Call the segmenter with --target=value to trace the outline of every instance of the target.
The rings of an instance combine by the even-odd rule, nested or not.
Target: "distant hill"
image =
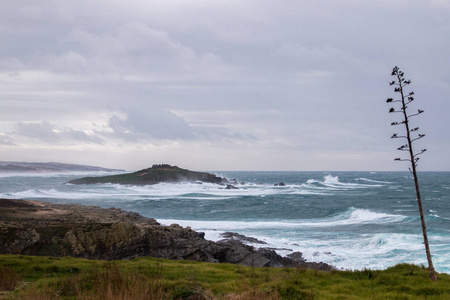
[[[219,184],[227,183],[227,180],[212,174],[203,172],[197,172],[184,169],[166,164],[162,164],[160,165],[154,165],[150,168],[145,169],[132,173],[107,176],[93,177],[86,177],[70,181],[71,184],[85,184],[110,183],[136,185],[147,185],[156,184],[164,182],[174,183],[181,182],[205,182]]]
[[[117,169],[111,169],[94,166],[71,164],[62,163],[54,162],[41,163],[33,162],[22,162],[0,161],[0,173],[10,172],[11,173],[32,173],[73,172],[94,172],[98,171],[111,172],[119,172],[125,170]]]

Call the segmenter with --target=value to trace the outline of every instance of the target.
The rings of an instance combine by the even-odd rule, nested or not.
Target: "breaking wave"
[[[277,229],[296,228],[301,229],[309,227],[329,227],[353,225],[371,224],[380,223],[390,223],[401,222],[408,218],[407,216],[373,212],[373,211],[362,209],[351,208],[346,211],[326,218],[285,221],[266,221],[262,220],[238,221],[209,221],[187,220],[176,220],[172,219],[158,220],[163,223],[169,225],[173,223],[177,223],[181,225],[188,226],[202,230],[237,230],[253,228],[254,229]]]
[[[173,198],[198,199],[206,200],[208,198],[214,200],[226,199],[231,197],[254,196],[281,195],[285,194],[300,195],[333,195],[334,192],[341,189],[352,189],[372,187],[377,185],[370,185],[351,183],[344,183],[340,182],[337,176],[326,175],[323,181],[319,181],[312,179],[302,184],[287,184],[284,186],[278,186],[266,184],[237,184],[238,189],[225,189],[225,187],[207,183],[200,184],[186,183],[162,183],[154,185],[140,186],[112,184],[79,185],[65,184],[61,188],[39,189],[32,189],[10,193],[8,193],[7,197],[35,199],[43,198],[56,199],[99,199],[115,197],[120,199],[126,197],[145,197],[160,200]]]

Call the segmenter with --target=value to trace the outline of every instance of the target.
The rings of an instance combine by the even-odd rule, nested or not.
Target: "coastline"
[[[205,232],[205,238],[214,241],[222,240],[221,234],[228,230],[265,241],[283,257],[298,250],[308,262],[324,262],[343,270],[361,270],[365,269],[382,270],[400,263],[426,264],[419,228],[412,226],[417,220],[416,205],[408,185],[411,180],[406,173],[348,173],[324,174],[304,172],[288,173],[218,173],[247,184],[238,184],[239,190],[227,190],[222,186],[210,184],[163,184],[143,186],[129,186],[108,184],[86,185],[70,185],[65,182],[86,175],[74,174],[13,176],[3,177],[0,189],[0,198],[17,199],[26,199],[65,204],[97,205],[103,208],[115,207],[139,213],[143,216],[155,218],[159,223],[167,225],[175,223],[199,232]],[[438,271],[449,273],[450,260],[447,255],[450,248],[448,229],[450,217],[447,204],[449,200],[448,190],[450,179],[449,174],[428,173],[423,175],[423,190],[425,197],[431,199],[426,203],[429,226],[433,228],[431,234]],[[273,182],[286,182],[284,187],[274,186]],[[257,247],[261,245],[249,244]]]
[[[0,228],[2,232],[2,238],[0,242],[0,254],[18,254],[48,256],[68,256],[95,259],[120,260],[148,256],[167,259],[188,260],[218,263],[230,263],[258,267],[297,267],[328,271],[336,268],[322,262],[307,262],[298,251],[286,257],[279,256],[273,249],[263,248],[258,249],[244,244],[243,240],[252,238],[229,232],[229,237],[217,242],[206,240],[203,232],[197,232],[188,227],[184,228],[175,223],[168,226],[162,225],[154,219],[145,217],[133,212],[129,212],[116,208],[105,209],[95,206],[85,206],[78,204],[59,204],[29,200],[0,199]]]

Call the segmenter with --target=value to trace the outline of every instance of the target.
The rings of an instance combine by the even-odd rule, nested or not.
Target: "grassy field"
[[[439,282],[433,282],[429,279],[427,270],[418,266],[403,264],[381,271],[366,270],[360,271],[336,271],[328,272],[291,268],[254,268],[228,264],[213,264],[185,261],[175,261],[150,258],[141,258],[130,261],[95,261],[83,259],[27,256],[17,255],[0,255],[0,299],[99,299],[103,300],[122,299],[189,299],[193,300],[208,299],[343,299],[450,299],[450,274],[439,274]]]

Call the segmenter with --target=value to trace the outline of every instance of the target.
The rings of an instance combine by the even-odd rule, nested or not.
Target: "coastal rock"
[[[229,183],[235,185],[239,184],[238,183],[237,179],[236,178],[232,178],[234,179],[229,180]]]
[[[233,185],[229,184],[226,186],[226,189],[239,189],[239,188]]]
[[[236,264],[240,264],[250,266],[259,267],[270,266],[271,261],[264,256],[260,253],[250,246],[244,245],[239,241],[235,240],[227,240],[218,242],[218,245],[221,251],[216,252],[216,256],[219,260],[219,262],[226,262]]]
[[[259,249],[243,244],[240,240],[232,239],[215,242],[206,240],[203,233],[174,224],[165,227],[153,219],[144,217],[136,213],[128,212],[113,208],[105,209],[93,206],[84,206],[72,204],[63,205],[36,201],[0,199],[0,254],[15,254],[55,256],[69,256],[93,259],[106,259],[110,260],[129,259],[145,256],[182,260],[191,260],[216,263],[231,263],[259,267],[268,266],[272,267],[293,266],[299,266],[298,260],[279,256],[275,251],[268,249]],[[331,267],[320,264],[320,268]],[[317,265],[307,265],[307,267],[317,267]]]
[[[303,259],[303,254],[300,252],[294,252],[288,255],[287,256],[287,257],[292,259],[296,261],[301,263],[306,262],[304,258]]]
[[[247,242],[257,244],[268,244],[265,242],[252,237],[248,237],[244,235],[238,234],[240,233],[230,232],[226,232],[222,234],[221,234],[225,239],[232,240],[238,240],[242,242]]]

